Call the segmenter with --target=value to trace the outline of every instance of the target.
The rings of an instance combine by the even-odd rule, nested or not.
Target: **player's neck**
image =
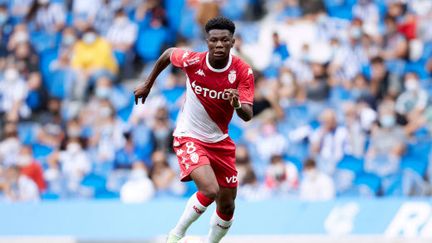
[[[229,57],[223,60],[215,60],[209,57],[209,64],[210,64],[212,68],[218,69],[222,69],[226,67],[227,66],[229,61]]]

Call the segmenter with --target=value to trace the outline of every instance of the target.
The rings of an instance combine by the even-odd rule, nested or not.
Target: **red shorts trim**
[[[235,164],[235,144],[229,137],[216,143],[206,143],[194,138],[186,137],[174,137],[173,147],[178,159],[181,172],[180,176],[182,181],[191,181],[190,174],[196,168],[205,165],[210,165],[214,171],[219,185],[220,187],[234,188],[238,186],[237,172]]]

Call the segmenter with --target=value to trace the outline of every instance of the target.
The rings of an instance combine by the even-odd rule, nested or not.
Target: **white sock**
[[[207,242],[210,243],[218,243],[226,234],[231,226],[233,222],[233,217],[231,220],[227,221],[224,220],[219,217],[215,211],[212,216],[210,224],[210,230],[208,236]]]
[[[185,209],[176,226],[169,233],[174,234],[179,237],[183,237],[185,234],[189,226],[203,214],[207,208],[200,203],[195,192],[195,194],[191,196],[186,205]]]

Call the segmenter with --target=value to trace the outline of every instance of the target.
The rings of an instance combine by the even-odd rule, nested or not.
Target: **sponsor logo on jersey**
[[[203,70],[201,69],[199,69],[199,70],[195,72],[195,74],[205,77],[205,74]]]
[[[231,84],[235,82],[236,78],[236,72],[235,70],[231,70],[229,74],[228,75],[228,79]]]
[[[226,182],[229,183],[237,183],[238,181],[238,177],[234,175],[230,177],[226,177]]]
[[[212,99],[220,99],[227,100],[229,99],[228,90],[226,89],[223,91],[218,91],[203,87],[197,84],[196,85],[196,81],[193,81],[191,84],[193,90],[196,95],[200,95],[204,97],[208,97]]]
[[[196,58],[189,59],[185,61],[183,61],[183,66],[186,67],[197,63],[200,62],[200,58],[198,57],[194,57]]]

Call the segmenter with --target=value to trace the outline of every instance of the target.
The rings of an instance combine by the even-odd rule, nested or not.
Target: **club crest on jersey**
[[[228,79],[231,84],[235,82],[236,78],[236,72],[235,70],[231,70],[229,74],[228,75]]]

